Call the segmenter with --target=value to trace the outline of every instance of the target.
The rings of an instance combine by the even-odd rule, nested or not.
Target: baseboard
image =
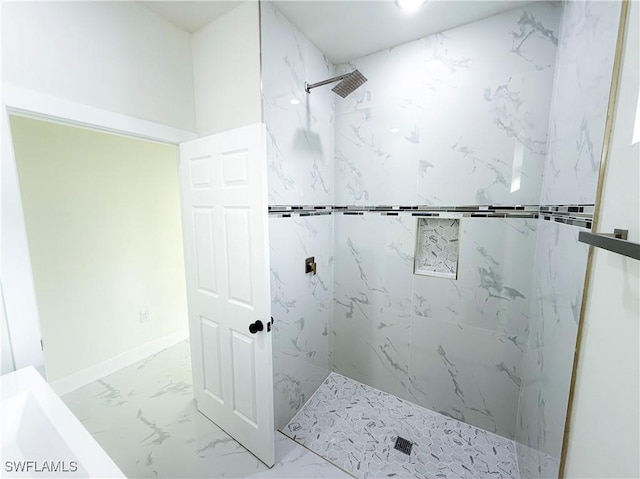
[[[157,339],[98,364],[76,372],[64,378],[58,380],[50,384],[53,390],[60,396],[67,394],[80,388],[90,383],[124,368],[178,343],[185,340],[189,337],[187,330],[176,332],[170,335]]]

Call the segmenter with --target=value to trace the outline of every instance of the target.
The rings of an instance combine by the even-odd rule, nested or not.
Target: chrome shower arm
[[[326,80],[311,84],[305,82],[305,91],[309,94],[311,89],[321,86],[336,82],[345,78],[351,75],[353,73],[346,73]]]

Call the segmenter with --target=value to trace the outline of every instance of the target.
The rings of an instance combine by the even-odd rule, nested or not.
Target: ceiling
[[[181,29],[186,31],[192,33],[227,13],[242,3],[242,1],[165,1],[158,0],[154,1],[141,1],[140,3]]]
[[[478,20],[521,6],[527,2],[510,0],[489,1],[479,0],[462,1],[454,0],[429,0],[413,13],[408,13],[398,8],[394,0],[339,0],[335,1],[323,0],[273,1],[278,9],[308,37],[333,63],[340,63],[438,32],[446,30]],[[193,32],[235,8],[242,1],[143,1],[142,4],[185,31]]]
[[[428,0],[416,12],[408,13],[400,9],[393,0],[373,1],[324,1],[311,0],[307,1],[274,1],[280,11],[306,35],[333,63],[340,63],[366,55],[435,33],[443,31],[497,14],[524,5],[523,1],[478,1]]]

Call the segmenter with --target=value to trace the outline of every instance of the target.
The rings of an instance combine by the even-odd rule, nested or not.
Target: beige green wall
[[[133,350],[151,342],[187,329],[187,312],[177,168],[178,154],[176,147],[24,118],[12,117],[11,124],[43,339],[48,380],[55,381]],[[140,311],[150,312],[150,321],[140,322]]]

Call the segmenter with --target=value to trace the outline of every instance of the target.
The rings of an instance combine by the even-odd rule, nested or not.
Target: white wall
[[[13,88],[3,88],[3,99],[14,107],[16,93],[20,94],[20,108],[29,111],[35,107],[39,111],[45,104],[64,116],[71,111],[73,119],[81,123],[98,118],[100,126],[115,126],[114,130],[143,130],[144,137],[185,138],[196,129],[191,36],[135,2],[3,2],[0,9],[2,28],[2,84]],[[6,120],[3,107],[2,156],[2,271],[8,320],[17,368],[32,364],[38,367],[43,365],[37,307],[35,301],[20,198]],[[214,88],[201,90],[200,100],[206,104],[207,99],[222,103],[212,111],[222,123],[243,116],[242,125],[260,121],[260,86],[258,16],[257,3],[253,3],[217,23],[222,35],[214,39],[235,51],[234,56],[221,58],[225,67],[218,66],[218,71],[235,71],[221,90]],[[227,101],[229,88],[242,83],[247,77],[239,78],[238,69],[249,69],[255,84],[252,88],[240,88],[235,102]],[[253,94],[253,114],[243,115],[237,105]],[[248,66],[235,58],[253,49],[256,53]],[[131,122],[131,118],[138,118],[152,123]],[[236,124],[228,124],[219,129],[234,128]],[[232,24],[232,28],[225,28],[226,21]],[[220,112],[230,112],[229,118]]]
[[[573,404],[565,471],[565,476],[573,478],[597,478],[640,477],[639,405],[640,262],[597,248],[594,253],[589,288]],[[637,111],[640,76],[638,62],[640,40],[639,36],[640,4],[631,1],[629,28],[627,34],[623,67],[610,153],[601,205],[599,232],[612,232],[614,228],[628,229],[630,241],[640,242],[640,198],[638,194],[640,145],[638,139],[632,144],[633,123],[640,122]]]
[[[139,118],[153,123],[144,126],[171,136],[184,136],[184,130],[195,131],[195,121],[190,36],[134,2],[3,2],[0,9],[2,20],[2,86],[9,85],[27,93],[20,98],[36,106],[65,104],[61,111],[77,113],[76,117],[98,117],[126,129],[134,126],[129,117]],[[7,313],[16,367],[43,366],[39,326],[21,205],[6,115],[2,108],[2,275]],[[3,88],[3,100],[9,101],[6,95],[9,89]]]
[[[204,27],[192,35],[192,42],[196,120],[198,135],[204,136],[256,123],[261,121],[260,56],[259,3],[254,1],[247,1],[217,20]]]
[[[136,2],[2,2],[2,73],[4,82],[80,103],[190,131],[195,131],[193,80],[189,34],[172,25]]]
[[[0,316],[2,316],[1,323],[1,358],[0,366],[1,370],[0,374],[5,374],[14,370],[15,368],[11,343],[9,336],[9,332],[5,310],[3,295],[0,289]]]
[[[177,147],[13,116],[11,124],[44,347],[48,381],[57,381],[168,336],[180,333],[186,338],[187,320],[186,293],[178,184]],[[139,313],[146,310],[150,313],[149,321],[141,323]]]
[[[8,332],[11,338],[11,351],[15,368],[19,369],[30,365],[42,369],[44,365],[44,359],[40,344],[41,336],[36,302],[22,206],[10,130],[9,119],[3,104],[0,112],[1,134],[1,150],[2,155],[0,196],[1,200],[0,273],[4,298],[4,310],[7,322],[7,331],[2,331],[4,339]]]

